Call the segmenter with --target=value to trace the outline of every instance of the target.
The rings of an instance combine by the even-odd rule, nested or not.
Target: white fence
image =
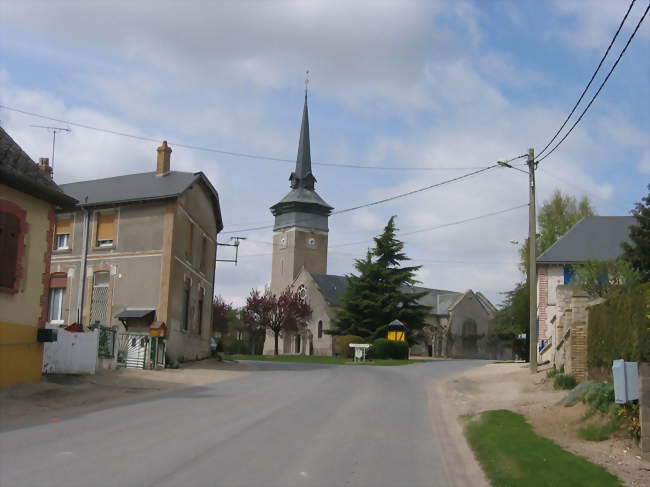
[[[48,374],[94,374],[97,366],[98,354],[98,338],[99,334],[97,330],[86,332],[69,332],[63,329],[57,328],[58,332],[58,337],[56,342],[44,343],[43,366],[43,373]],[[57,327],[48,325],[48,329]]]

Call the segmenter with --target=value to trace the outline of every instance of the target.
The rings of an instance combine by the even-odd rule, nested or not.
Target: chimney
[[[164,175],[170,171],[170,157],[172,150],[168,145],[167,140],[163,141],[161,146],[157,148],[157,166],[156,173],[159,175]]]
[[[53,172],[52,168],[49,164],[49,158],[39,158],[39,162],[38,165],[39,169],[45,173],[49,178],[52,178],[52,172]]]

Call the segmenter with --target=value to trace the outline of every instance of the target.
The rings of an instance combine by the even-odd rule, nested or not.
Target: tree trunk
[[[277,356],[279,355],[278,345],[279,333],[280,332],[274,332],[274,355]]]

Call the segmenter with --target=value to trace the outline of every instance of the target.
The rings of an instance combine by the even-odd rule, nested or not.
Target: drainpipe
[[[84,213],[83,233],[81,263],[80,269],[78,297],[78,323],[83,324],[83,315],[85,292],[85,284],[87,269],[86,271],[88,248],[88,238],[90,221],[88,209],[82,205],[81,208]],[[85,202],[87,203],[88,198],[86,195]]]

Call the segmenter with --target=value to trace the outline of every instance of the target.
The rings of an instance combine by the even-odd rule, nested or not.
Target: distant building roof
[[[637,223],[634,216],[592,216],[583,218],[570,229],[554,244],[537,258],[537,264],[573,264],[586,262],[591,259],[608,260],[613,260],[621,256],[622,252],[621,243],[630,242],[629,235],[629,227]]]
[[[70,207],[76,203],[75,199],[65,194],[57,184],[46,174],[37,165],[8,134],[4,129],[0,127],[0,180],[9,186],[41,199],[62,207]]]
[[[124,175],[115,177],[64,184],[60,186],[65,193],[77,199],[80,205],[87,206],[94,206],[171,198],[176,198],[182,195],[191,185],[200,180],[204,182],[210,192],[217,217],[218,232],[222,229],[223,225],[220,208],[218,194],[206,176],[201,172],[194,173],[188,172],[171,171],[162,175],[152,172]]]

